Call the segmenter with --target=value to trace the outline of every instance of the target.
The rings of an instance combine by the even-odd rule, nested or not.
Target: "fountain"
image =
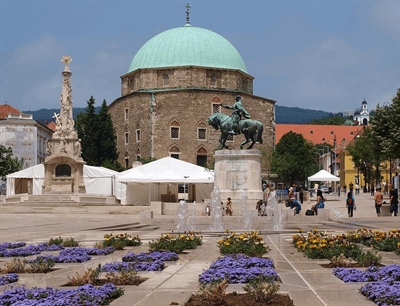
[[[245,191],[240,195],[239,204],[239,215],[243,217],[241,219],[242,227],[243,229],[250,230],[252,227],[252,218],[253,216],[251,211],[249,210],[247,205],[248,197]]]
[[[267,200],[267,216],[268,214],[267,221],[270,225],[272,220],[272,222],[273,230],[277,231],[278,230],[282,230],[283,228],[283,222],[282,206],[280,205],[279,204],[277,200],[276,191],[272,191],[268,199]]]
[[[188,206],[185,200],[181,200],[179,203],[176,214],[177,222],[177,229],[182,232],[187,231],[190,229],[189,224],[189,215]]]
[[[196,231],[196,222],[197,224],[196,216],[197,218],[196,209],[196,201],[193,201],[192,205],[193,211],[192,210],[192,215],[189,221],[189,226],[190,230],[195,231]]]
[[[212,224],[211,229],[214,230],[223,230],[223,227],[221,223],[222,213],[221,199],[220,192],[218,187],[214,187],[214,188],[211,194],[211,198],[210,202],[211,206],[211,214]]]

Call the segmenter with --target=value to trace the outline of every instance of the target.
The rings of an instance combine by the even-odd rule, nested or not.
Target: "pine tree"
[[[108,111],[106,100],[103,100],[98,116],[98,147],[100,151],[100,148],[102,153],[99,157],[99,165],[116,170],[122,170],[122,166],[117,162],[118,156],[119,154],[117,150],[116,137],[111,117]]]
[[[87,106],[85,109],[86,112],[78,115],[76,119],[76,125],[78,136],[81,140],[82,146],[82,157],[85,162],[89,165],[96,166],[100,166],[100,158],[98,157],[102,155],[102,153],[97,145],[99,132],[98,127],[98,118],[95,112],[95,100],[92,95],[87,102]]]
[[[117,162],[118,154],[116,143],[116,138],[111,117],[108,112],[107,102],[104,99],[98,114],[96,114],[95,101],[92,95],[87,102],[87,106],[84,113],[80,113],[77,117],[76,124],[78,136],[82,141],[82,157],[87,164],[94,166],[100,166],[119,171],[123,170],[122,166]]]

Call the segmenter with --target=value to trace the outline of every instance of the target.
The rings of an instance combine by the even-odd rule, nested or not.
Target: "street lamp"
[[[329,159],[328,161],[329,154],[328,154],[330,150],[330,147],[325,145],[323,147],[327,148],[327,159],[326,163],[327,167],[326,170],[330,169],[329,168]]]

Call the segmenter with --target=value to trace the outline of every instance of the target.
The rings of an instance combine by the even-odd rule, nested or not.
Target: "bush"
[[[243,254],[256,257],[261,257],[270,250],[264,241],[262,236],[256,231],[250,233],[236,234],[233,232],[229,233],[229,231],[226,232],[230,235],[218,241],[217,243],[219,247],[221,254],[227,255],[230,254]]]
[[[377,251],[366,251],[368,252],[363,252],[358,255],[355,259],[360,266],[374,266],[379,265],[382,259],[382,256],[378,255]]]
[[[277,293],[280,287],[280,285],[272,279],[266,279],[264,276],[260,276],[255,279],[252,280],[242,288],[251,295],[250,296],[257,302],[262,302],[266,303],[274,297]]]
[[[160,251],[166,251],[178,253],[182,253],[186,249],[193,249],[202,244],[202,236],[196,236],[196,233],[192,232],[176,235],[172,234],[162,234],[160,238],[154,241],[149,242],[149,252]]]
[[[213,282],[215,283],[201,285],[200,290],[196,294],[205,306],[217,306],[224,305],[224,296],[228,285],[226,280],[225,280],[221,282]]]
[[[50,245],[54,245],[52,244],[58,245],[62,245],[63,241],[63,238],[59,237],[57,238],[50,238],[49,242],[47,243]]]
[[[73,237],[70,237],[63,241],[62,245],[65,247],[76,247],[80,244],[76,241],[75,241]]]
[[[102,246],[103,247],[107,247],[112,246],[117,250],[121,250],[126,246],[137,246],[141,244],[141,241],[138,235],[132,237],[131,235],[126,233],[114,235],[112,233],[110,234],[105,234],[104,237],[104,241],[101,242]]]
[[[100,263],[96,269],[88,268],[83,274],[79,274],[77,271],[75,277],[72,277],[68,276],[68,281],[69,279],[68,285],[73,286],[81,286],[87,284],[93,284],[93,285],[98,281],[101,270],[101,266]]]

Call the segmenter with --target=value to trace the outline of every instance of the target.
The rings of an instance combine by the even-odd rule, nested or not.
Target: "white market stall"
[[[34,195],[42,195],[42,187],[44,180],[44,164],[40,164],[11,174],[6,176],[7,186],[7,196],[26,193]],[[83,178],[86,190],[86,194],[109,195],[113,195],[114,180],[115,176],[118,172],[102,167],[98,167],[83,165]]]
[[[330,181],[328,182],[335,181],[340,181],[340,178],[333,175],[325,170],[320,170],[320,171],[313,175],[309,177],[308,176],[308,181]]]
[[[151,201],[176,202],[179,198],[178,187],[184,185],[184,191],[186,186],[188,190],[188,200],[200,201],[210,198],[214,183],[214,172],[205,168],[170,157],[166,157],[161,159],[130,169],[120,173],[116,176],[116,196],[121,202],[121,204],[138,205],[149,205]]]

